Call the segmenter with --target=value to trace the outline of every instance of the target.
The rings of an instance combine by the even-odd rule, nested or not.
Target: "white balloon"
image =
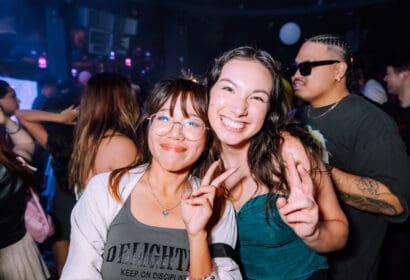
[[[298,24],[297,24],[293,22],[288,22],[281,27],[279,34],[280,40],[286,45],[291,45],[296,43],[299,39],[301,34],[301,30]]]

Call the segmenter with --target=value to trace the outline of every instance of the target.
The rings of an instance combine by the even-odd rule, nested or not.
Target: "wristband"
[[[216,278],[216,274],[217,273],[213,272],[212,273],[204,277],[198,278],[194,278],[189,276],[185,279],[188,280],[215,280]]]
[[[334,166],[333,166],[329,164],[325,163],[325,166],[328,173],[331,174],[331,172]]]

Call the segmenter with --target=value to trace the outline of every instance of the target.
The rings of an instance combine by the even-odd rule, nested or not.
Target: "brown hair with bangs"
[[[121,203],[122,201],[119,191],[119,184],[122,177],[125,174],[131,169],[139,165],[146,163],[150,164],[152,159],[152,155],[149,149],[148,142],[148,133],[149,125],[148,118],[159,111],[164,104],[170,99],[170,113],[172,117],[178,99],[181,99],[181,109],[185,117],[189,116],[187,112],[187,104],[190,100],[195,111],[206,126],[209,126],[207,115],[208,97],[204,86],[198,83],[184,79],[178,78],[174,79],[164,80],[156,83],[153,89],[148,96],[144,105],[144,115],[141,119],[137,127],[137,137],[138,141],[137,146],[139,152],[137,158],[136,163],[126,167],[113,171],[110,175],[110,192],[114,199]],[[195,170],[198,164],[202,160],[198,159],[191,170]],[[208,132],[207,145],[210,141]]]

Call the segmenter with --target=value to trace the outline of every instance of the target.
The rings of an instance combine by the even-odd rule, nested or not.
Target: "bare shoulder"
[[[104,154],[109,157],[123,157],[127,158],[131,157],[136,158],[137,148],[134,142],[128,137],[124,135],[115,135],[111,137],[105,137],[101,142],[98,148],[97,154]]]
[[[100,147],[105,148],[119,148],[119,149],[123,148],[122,145],[124,145],[128,148],[131,146],[135,146],[135,143],[128,137],[122,134],[115,134],[115,135],[108,137],[104,137],[101,142],[100,145]]]
[[[105,137],[101,142],[98,148],[94,166],[96,173],[104,172],[118,168],[124,167],[134,162],[136,158],[137,154],[137,148],[135,144],[129,137],[122,135],[115,135],[111,137]]]
[[[292,135],[288,132],[282,132],[281,135],[283,139],[281,150],[282,157],[284,157],[288,154],[292,154],[296,162],[304,163],[303,164],[306,169],[309,165],[308,155],[307,154],[304,146],[300,139]]]
[[[292,152],[290,153],[296,152],[301,153],[306,153],[303,145],[300,139],[292,135],[288,132],[287,133],[286,131],[281,133],[283,140],[281,150],[282,148],[282,154]]]

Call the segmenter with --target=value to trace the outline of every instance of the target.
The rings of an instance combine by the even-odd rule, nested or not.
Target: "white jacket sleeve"
[[[209,241],[210,244],[219,243],[223,243],[228,245],[235,249],[237,240],[237,227],[235,217],[234,209],[231,203],[227,201],[224,214],[212,231]],[[238,264],[232,259],[228,257],[217,257],[213,259],[216,267],[215,275],[216,274],[216,279],[226,280],[230,279],[237,280],[241,280],[242,278],[239,268]]]
[[[60,279],[64,280],[69,279],[102,279],[100,272],[103,260],[103,253],[108,227],[108,213],[107,208],[110,208],[109,195],[105,190],[107,187],[105,180],[100,180],[102,176],[98,176],[91,179],[84,192],[75,206],[71,215],[71,232],[69,254]]]

